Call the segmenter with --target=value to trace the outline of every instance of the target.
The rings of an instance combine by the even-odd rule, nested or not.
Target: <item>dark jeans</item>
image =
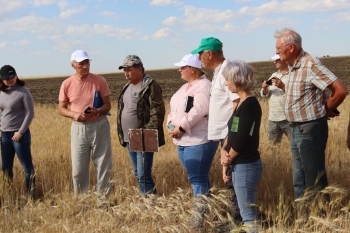
[[[24,171],[26,183],[26,188],[28,192],[33,192],[34,188],[35,181],[34,174],[34,167],[32,162],[31,147],[30,149],[31,140],[31,136],[29,128],[21,138],[18,142],[13,142],[12,138],[15,132],[2,132],[2,143],[1,150],[2,166],[2,170],[7,177],[11,180],[13,179],[13,169],[14,157],[16,153]]]
[[[152,177],[152,169],[154,152],[150,152],[138,152],[130,151],[130,145],[127,141],[127,147],[131,163],[132,163],[133,171],[135,176],[138,180],[139,187],[142,194],[147,194],[145,193],[154,194],[156,193],[155,185],[154,181]]]
[[[292,123],[290,128],[291,132],[290,142],[292,154],[293,179],[295,198],[299,198],[303,195],[306,188],[313,188],[319,191],[329,185],[328,184],[325,166],[325,150],[328,137],[328,129],[327,118],[323,117],[314,121],[299,123]]]

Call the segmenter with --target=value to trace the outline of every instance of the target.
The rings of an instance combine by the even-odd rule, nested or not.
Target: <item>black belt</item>
[[[295,127],[305,124],[315,122],[321,120],[327,116],[325,116],[314,120],[303,122],[289,122],[290,127]]]

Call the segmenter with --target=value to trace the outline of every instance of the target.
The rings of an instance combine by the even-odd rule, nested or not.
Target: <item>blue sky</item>
[[[97,73],[118,71],[118,66],[122,64],[124,57],[129,54],[136,54],[140,56],[146,69],[174,68],[173,63],[180,61],[183,56],[198,47],[202,38],[211,36],[219,38],[223,42],[225,58],[244,60],[248,62],[268,60],[275,53],[275,40],[273,36],[275,30],[287,27],[294,29],[302,35],[304,49],[315,56],[341,56],[350,54],[350,0],[220,0],[216,1],[206,0],[112,0],[82,1],[52,0],[0,0],[0,66],[9,64],[15,67],[19,76],[37,76],[69,74],[75,73],[70,64],[70,54],[77,49],[85,49],[92,59],[91,72]]]

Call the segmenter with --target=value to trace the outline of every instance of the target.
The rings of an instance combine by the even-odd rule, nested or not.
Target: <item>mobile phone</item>
[[[341,113],[336,109],[334,109],[333,112],[334,113],[338,115]]]
[[[88,106],[85,110],[84,112],[85,114],[89,114],[91,109],[92,108]]]
[[[167,127],[168,129],[173,130],[175,129],[175,126],[171,124],[168,124]]]
[[[224,175],[228,176],[232,176],[232,170],[231,165],[229,165],[226,171],[226,174]]]
[[[264,83],[268,84],[266,85],[272,85],[272,80],[276,78],[272,78]]]

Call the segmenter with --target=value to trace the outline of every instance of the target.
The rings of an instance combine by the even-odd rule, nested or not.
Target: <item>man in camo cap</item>
[[[119,68],[124,70],[125,77],[129,81],[122,89],[121,93],[118,100],[118,110],[117,125],[119,141],[123,147],[127,147],[134,173],[138,181],[141,193],[144,194],[156,194],[156,188],[152,176],[153,152],[140,152],[130,151],[130,144],[128,136],[128,130],[140,128],[147,129],[158,129],[158,145],[161,146],[165,144],[163,125],[165,110],[162,94],[162,89],[158,83],[148,75],[144,73],[143,63],[139,57],[135,55],[127,55],[123,63]],[[144,157],[144,166],[143,163],[143,155]]]

